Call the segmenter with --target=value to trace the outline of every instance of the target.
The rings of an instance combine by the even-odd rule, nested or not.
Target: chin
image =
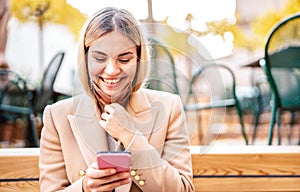
[[[120,94],[122,92],[118,89],[120,88],[112,90],[103,89],[105,94],[110,97]]]

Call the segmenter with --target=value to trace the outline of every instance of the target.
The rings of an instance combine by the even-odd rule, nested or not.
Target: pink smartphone
[[[129,152],[125,152],[115,151],[117,152],[111,151],[101,151],[97,153],[97,157],[98,167],[99,169],[114,168],[115,168],[117,172],[120,172],[129,171],[130,169],[131,153]]]

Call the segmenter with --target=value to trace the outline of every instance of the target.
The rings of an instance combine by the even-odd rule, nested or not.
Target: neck
[[[93,93],[95,97],[96,102],[98,107],[98,111],[99,109],[101,114],[103,111],[104,106],[113,103],[118,103],[124,107],[124,109],[127,105],[129,100],[130,95],[132,92],[132,83],[129,83],[119,94],[111,96],[106,94],[96,83],[97,82],[92,81],[91,84],[91,88]]]

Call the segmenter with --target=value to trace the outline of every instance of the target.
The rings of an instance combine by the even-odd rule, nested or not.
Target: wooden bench
[[[20,192],[39,192],[39,185],[38,181],[39,175],[38,163],[39,155],[39,148],[1,148],[0,151],[0,191],[3,192],[9,191]]]
[[[243,191],[253,191],[258,192],[262,191],[266,192],[277,191],[285,192],[290,191],[300,191],[300,146],[215,146],[211,147],[199,146],[191,146],[193,171],[194,176],[193,180],[196,190],[200,192],[224,191],[228,192]],[[0,192],[10,191],[31,192],[39,191],[39,184],[38,182],[39,172],[38,168],[39,148],[16,148],[14,149],[0,149]]]
[[[191,147],[193,172],[193,182],[197,191],[206,192],[219,191],[234,192],[238,191],[251,192],[265,192],[278,191],[282,192],[293,191],[300,191],[300,146],[217,146],[213,147]]]

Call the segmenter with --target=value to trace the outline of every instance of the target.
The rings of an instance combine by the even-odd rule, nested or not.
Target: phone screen
[[[117,152],[111,151],[100,151],[102,152],[98,152],[97,155],[98,168],[101,169],[111,168],[115,168],[117,172],[129,171],[130,169],[131,153],[129,152],[125,152],[115,151]]]

